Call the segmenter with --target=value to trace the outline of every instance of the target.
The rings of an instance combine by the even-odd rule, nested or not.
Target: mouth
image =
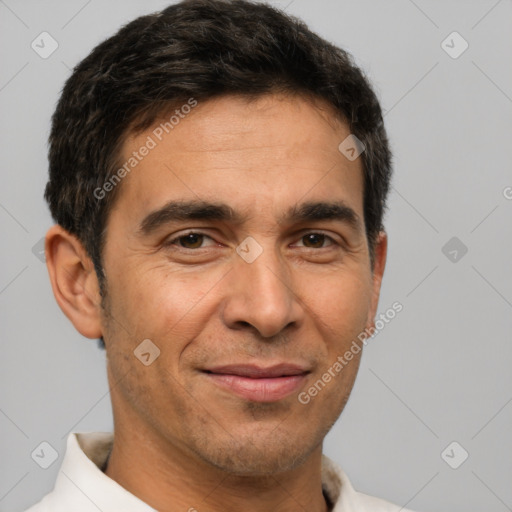
[[[285,398],[300,389],[310,371],[304,366],[283,363],[268,367],[253,365],[227,365],[210,368],[203,371],[207,378],[214,384],[227,391],[247,400],[255,402],[276,402]]]

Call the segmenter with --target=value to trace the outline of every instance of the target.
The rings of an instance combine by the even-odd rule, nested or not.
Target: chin
[[[308,436],[308,443],[304,445],[305,436],[298,437],[283,433],[270,432],[266,436],[260,435],[240,436],[236,439],[229,436],[222,440],[218,438],[214,444],[209,440],[206,444],[204,439],[195,443],[194,450],[199,457],[206,463],[232,475],[241,476],[267,476],[282,473],[295,469],[305,462],[308,457],[320,443],[311,443],[311,435]]]

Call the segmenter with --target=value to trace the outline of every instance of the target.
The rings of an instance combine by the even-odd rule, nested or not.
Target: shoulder
[[[33,505],[29,508],[24,511],[25,512],[49,512],[50,510],[48,506],[48,499],[46,495],[44,498],[37,503]]]
[[[373,512],[414,512],[412,511],[391,503],[382,499],[371,496],[358,492],[357,495],[361,503],[364,507],[364,511]]]
[[[355,490],[345,472],[333,461],[323,454],[322,465],[322,481],[324,490],[327,494],[333,504],[332,512],[413,512],[398,505],[393,504],[382,499],[367,495]]]

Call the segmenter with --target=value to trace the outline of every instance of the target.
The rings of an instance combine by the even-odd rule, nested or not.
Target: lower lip
[[[300,389],[304,382],[306,374],[268,378],[249,378],[236,375],[207,373],[206,375],[222,388],[228,390],[241,397],[254,402],[275,402],[285,398]]]

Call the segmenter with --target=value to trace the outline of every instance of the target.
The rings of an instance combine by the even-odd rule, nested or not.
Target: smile
[[[277,402],[296,392],[302,387],[307,376],[310,372],[303,367],[285,364],[282,364],[267,368],[250,365],[233,365],[213,368],[203,372],[216,385],[244,399],[256,402]]]

